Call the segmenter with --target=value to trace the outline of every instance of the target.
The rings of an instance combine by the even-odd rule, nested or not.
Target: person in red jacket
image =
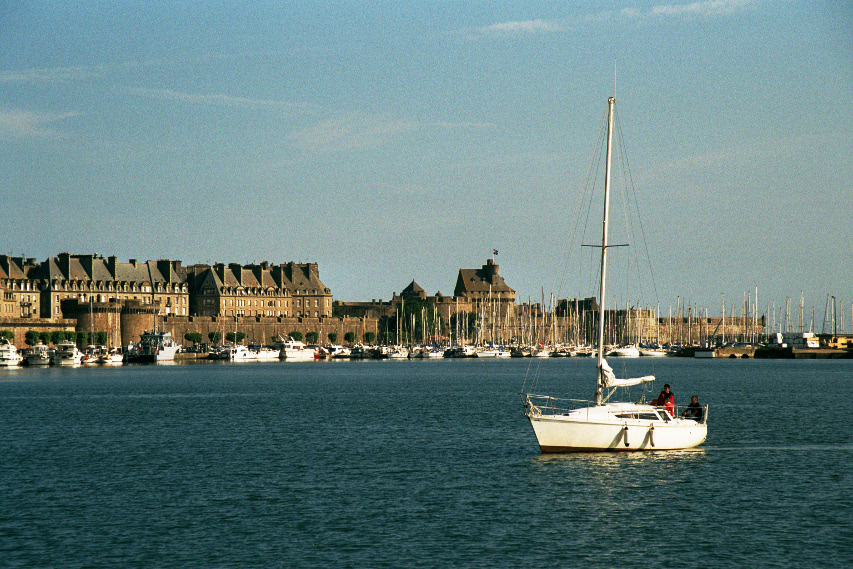
[[[665,384],[663,389],[657,398],[656,398],[650,403],[654,406],[664,406],[672,415],[674,412],[674,395],[670,388],[670,384]]]

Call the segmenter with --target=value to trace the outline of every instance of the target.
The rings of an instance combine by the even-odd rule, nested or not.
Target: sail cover
[[[655,376],[644,376],[636,378],[616,378],[612,369],[606,361],[607,360],[602,359],[601,368],[601,372],[604,387],[626,387],[655,380]]]

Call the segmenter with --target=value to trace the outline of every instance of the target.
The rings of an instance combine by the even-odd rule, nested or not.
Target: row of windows
[[[14,314],[18,314],[21,316],[30,315],[32,311],[37,311],[37,306],[27,307],[22,306],[19,304],[10,304],[4,303],[2,306],[2,313],[9,315]]]
[[[253,296],[253,295],[268,296],[283,295],[288,296],[292,294],[314,295],[318,294],[318,289],[305,289],[301,290],[296,288],[292,293],[289,289],[271,289],[249,288],[249,289],[226,287],[220,287],[219,292],[222,295]],[[216,290],[214,287],[205,287],[203,291],[204,295],[213,295]]]
[[[53,281],[52,290],[89,290],[127,292],[152,292],[152,286],[149,284],[139,284],[135,282],[127,283],[117,283],[109,282],[105,284],[101,282],[95,285],[75,281],[67,282]],[[160,293],[164,292],[187,293],[187,285],[172,285],[166,284],[165,287],[158,283],[156,292]],[[27,290],[29,290],[29,283],[27,283]]]
[[[239,307],[254,306],[282,307],[282,300],[272,301],[262,301],[257,300],[229,299],[222,299],[222,306],[235,306]],[[301,308],[303,300],[301,299],[295,299],[295,306]],[[204,304],[209,306],[213,304],[213,299],[205,299]],[[309,307],[311,304],[311,299],[305,299],[305,308]],[[314,299],[314,307],[320,307],[320,303],[319,299]],[[289,307],[289,301],[285,299],[283,307]],[[330,300],[327,298],[325,303],[326,307],[330,307]]]
[[[242,317],[247,316],[257,316],[280,317],[288,318],[289,316],[288,311],[256,310],[257,311],[247,310],[229,310],[222,313],[228,316],[238,316]],[[303,311],[296,311],[293,317],[301,317],[303,316],[310,317],[311,315],[310,311],[306,311],[303,315]],[[319,311],[314,311],[313,315],[316,319],[320,317]]]

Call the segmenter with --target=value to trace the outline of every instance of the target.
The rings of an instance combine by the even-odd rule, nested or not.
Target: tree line
[[[47,331],[39,332],[32,330],[28,330],[24,336],[25,343],[29,346],[34,346],[40,342],[46,345],[52,344],[57,345],[62,342],[70,341],[79,345],[94,344],[106,344],[108,339],[108,333],[104,331],[97,332],[77,331]],[[0,336],[10,342],[14,340],[15,336],[13,332],[8,330],[0,330]]]
[[[62,342],[69,341],[81,346],[89,344],[105,345],[108,340],[108,333],[104,331],[95,332],[79,331],[49,331],[39,332],[30,330],[25,333],[24,341],[29,346],[34,346],[40,342],[46,345],[52,344],[57,345]],[[298,331],[292,331],[288,335],[298,342],[305,339],[308,344],[317,344],[319,339],[319,332],[309,332],[304,335]],[[245,339],[246,335],[242,332],[229,332],[224,335],[227,342],[240,343]],[[203,342],[204,336],[197,332],[189,332],[184,335],[185,340],[197,345]],[[222,332],[208,332],[207,337],[210,344],[218,344],[222,339]],[[15,338],[15,334],[8,330],[0,330],[0,338],[4,338],[11,343]],[[346,332],[344,336],[344,341],[349,344],[355,343],[357,337],[354,332]],[[376,338],[376,334],[372,332],[365,332],[363,338],[365,343],[372,344]],[[331,331],[327,336],[329,342],[333,344],[337,342],[338,334]]]

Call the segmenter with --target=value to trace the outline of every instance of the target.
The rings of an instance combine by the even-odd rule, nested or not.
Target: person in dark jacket
[[[694,394],[691,398],[691,403],[687,407],[683,413],[682,417],[696,420],[698,422],[702,422],[703,413],[703,409],[698,402],[698,396]]]
[[[658,397],[652,400],[651,403],[654,406],[664,406],[670,400],[674,401],[674,394],[670,390],[670,384],[665,384],[661,392]]]

